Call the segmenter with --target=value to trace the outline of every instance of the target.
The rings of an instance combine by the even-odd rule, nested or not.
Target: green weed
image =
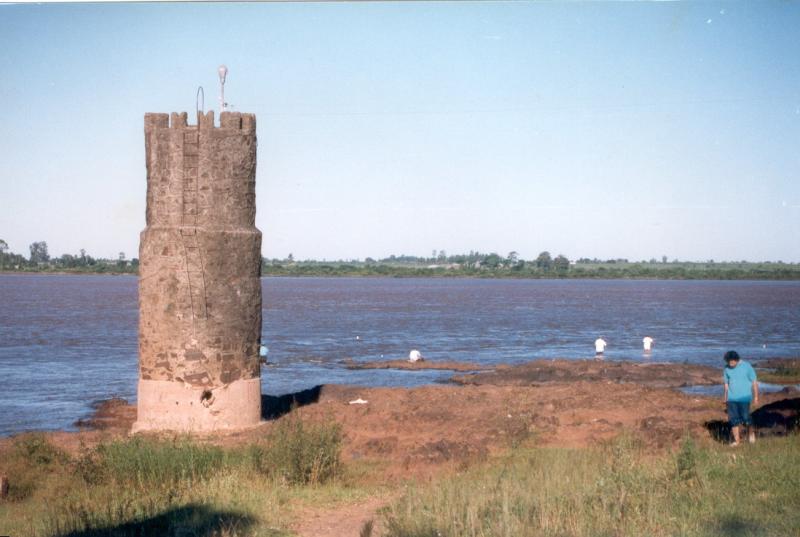
[[[291,415],[277,422],[264,448],[254,448],[250,455],[256,466],[261,472],[278,478],[289,484],[319,484],[335,477],[339,471],[342,436],[340,425],[332,421],[315,423],[308,423]]]

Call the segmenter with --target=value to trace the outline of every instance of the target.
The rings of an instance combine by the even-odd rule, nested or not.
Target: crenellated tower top
[[[204,113],[197,112],[197,125],[188,125],[188,112],[156,113],[145,113],[145,131],[160,129],[197,129],[206,130],[211,129],[219,131],[239,131],[243,134],[254,134],[256,126],[255,115],[250,113],[230,112],[221,112],[220,117],[220,124],[218,128],[215,124],[213,110]]]

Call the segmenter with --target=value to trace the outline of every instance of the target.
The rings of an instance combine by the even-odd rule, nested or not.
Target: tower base
[[[167,430],[193,432],[240,429],[257,426],[261,418],[261,378],[243,379],[218,388],[196,388],[180,382],[157,380],[139,380],[138,387],[137,420],[133,425],[132,432],[159,430]]]

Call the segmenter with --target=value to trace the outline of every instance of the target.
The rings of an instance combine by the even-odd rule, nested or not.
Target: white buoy
[[[420,352],[420,351],[415,349],[410,351],[408,361],[412,363],[416,363],[415,362],[424,360],[424,358]]]

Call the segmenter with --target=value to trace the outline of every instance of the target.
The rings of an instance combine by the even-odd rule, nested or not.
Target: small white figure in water
[[[651,337],[649,336],[645,336],[642,341],[643,341],[643,348],[645,353],[648,354],[650,353],[655,340]]]
[[[424,357],[422,355],[419,350],[414,349],[410,351],[408,361],[412,363],[414,363],[420,361],[424,361]]]
[[[269,350],[267,346],[261,345],[259,349],[260,362],[266,364],[267,362],[267,357]]]
[[[604,355],[604,350],[608,343],[602,337],[597,338],[594,343],[596,352],[595,359],[603,359]]]
[[[358,335],[354,338],[358,341],[360,341],[361,337],[360,339],[360,335],[359,337]]]

